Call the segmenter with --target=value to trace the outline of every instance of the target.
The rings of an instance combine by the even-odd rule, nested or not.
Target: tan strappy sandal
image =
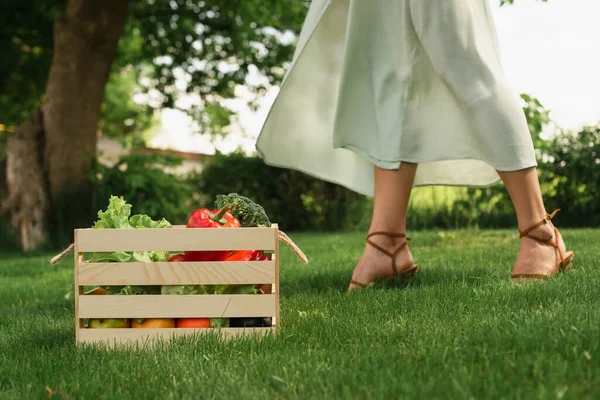
[[[369,233],[365,242],[390,257],[392,261],[392,271],[393,273],[391,277],[385,277],[377,278],[372,282],[365,284],[352,279],[349,284],[356,286],[348,291],[356,290],[356,288],[365,288],[377,281],[378,282],[388,283],[398,278],[411,278],[419,268],[419,266],[415,265],[403,271],[398,271],[396,264],[396,257],[399,252],[406,247],[410,238],[406,237],[406,235],[402,233],[387,232],[383,231]],[[373,242],[370,238],[377,235],[382,235],[395,238],[406,238],[405,242],[397,247],[392,253]]]
[[[560,241],[559,243],[560,234],[557,228],[554,226],[554,240],[551,239],[547,240],[540,239],[530,235],[531,232],[543,225],[548,223],[560,210],[559,208],[550,214],[546,214],[546,217],[538,223],[522,232],[519,229],[520,238],[526,237],[544,244],[554,247],[558,252],[558,258],[557,263],[553,270],[548,274],[512,274],[511,278],[513,282],[520,280],[531,279],[546,279],[551,277],[560,271],[566,271],[572,268],[572,261],[574,256],[574,252],[570,251],[564,254],[560,247]]]

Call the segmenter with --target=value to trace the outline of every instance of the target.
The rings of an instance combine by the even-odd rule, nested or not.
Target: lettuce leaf
[[[212,294],[257,294],[257,290],[255,285],[213,285],[211,289]]]
[[[123,197],[111,196],[106,211],[98,211],[98,219],[92,227],[94,229],[123,229],[146,228],[170,228],[173,226],[164,218],[158,221],[152,220],[148,215],[138,214],[131,216],[131,204],[128,204]],[[158,251],[122,252],[101,252],[93,253],[89,262],[164,262],[168,260],[169,256],[169,251]],[[160,294],[161,286],[112,286],[103,288],[107,290],[107,294],[120,294],[124,295],[133,294]]]
[[[210,318],[210,322],[211,328],[225,328],[229,327],[230,318]]]
[[[99,253],[93,253],[92,258],[91,256],[90,262],[129,262],[132,256],[131,253],[123,252],[115,252],[109,253],[101,252]]]
[[[161,294],[166,295],[175,295],[196,294],[207,294],[205,288],[207,287],[200,285],[168,285],[161,287]]]
[[[109,204],[106,211],[98,211],[98,219],[92,228],[97,229],[106,229],[113,228],[126,229],[131,228],[129,220],[132,206],[126,203],[125,199],[122,197],[111,196],[109,200]]]
[[[105,286],[104,288],[109,295],[131,295],[154,294],[161,294],[161,286],[129,286]]]
[[[164,218],[159,221],[154,221],[147,215],[141,214],[137,214],[129,217],[129,223],[131,227],[136,228],[171,228],[171,224]]]

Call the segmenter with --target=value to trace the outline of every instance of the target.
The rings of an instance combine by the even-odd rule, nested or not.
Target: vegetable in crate
[[[185,256],[184,254],[175,254],[171,256],[168,259],[169,262],[182,262],[186,261]]]
[[[241,328],[268,327],[272,327],[272,322],[271,317],[266,317],[262,318],[230,318],[230,327]]]
[[[237,251],[233,251],[224,261],[258,261],[267,260],[267,257],[259,250],[239,250]]]
[[[231,193],[227,195],[217,195],[215,203],[215,208],[220,209],[227,207],[231,207],[233,216],[238,219],[242,227],[271,226],[271,223],[263,207],[254,202],[248,198],[235,193]]]
[[[110,329],[119,328],[130,328],[130,320],[126,319],[110,319],[102,318],[100,319],[89,319],[85,324],[86,327],[95,329],[98,328],[112,328]],[[94,289],[84,294],[86,295],[106,295],[106,291],[100,287]]]
[[[123,197],[111,196],[106,211],[98,211],[98,219],[92,227],[94,229],[124,229],[147,228],[171,228],[171,224],[164,218],[158,221],[154,221],[147,215],[137,214],[130,217],[132,205],[126,202]],[[156,262],[167,261],[169,257],[169,251],[155,251],[127,252],[122,251],[118,252],[99,252],[93,253],[90,262]],[[160,294],[160,286],[110,286],[105,288],[108,294]]]
[[[130,321],[127,319],[90,319],[88,326],[88,328],[130,328]]]
[[[177,328],[211,328],[211,322],[209,318],[182,318],[177,320]]]
[[[176,324],[175,319],[171,318],[150,318],[146,319],[133,319],[131,323],[131,328],[175,328]]]
[[[161,295],[191,295],[214,294],[216,293],[216,286],[206,285],[166,285],[161,287]],[[209,318],[211,327],[228,327],[229,323],[229,318]]]
[[[219,210],[211,210],[204,208],[194,211],[189,218],[186,227],[189,228],[236,228],[240,227],[240,223],[231,213],[229,207],[225,207]],[[205,261],[223,261],[228,255],[230,251],[185,251],[185,256],[187,261],[196,261],[200,262]]]
[[[258,289],[253,285],[166,285],[161,287],[161,295],[198,295],[213,294],[217,295],[238,294],[256,294]],[[209,318],[211,327],[216,328],[228,327],[230,319],[228,318]]]

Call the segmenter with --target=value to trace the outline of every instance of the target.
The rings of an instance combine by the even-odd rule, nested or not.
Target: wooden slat
[[[158,340],[167,341],[177,337],[186,336],[193,336],[207,334],[215,334],[225,338],[231,338],[250,335],[263,336],[267,334],[275,332],[275,328],[268,327],[266,328],[229,328],[215,329],[211,328],[205,329],[184,328],[142,329],[81,329],[79,343],[103,343],[113,347],[114,345],[133,344],[137,342],[141,345],[148,344],[152,345]]]
[[[274,289],[273,291],[276,297],[276,306],[275,304],[276,311],[275,315],[273,319],[273,326],[280,326],[280,313],[279,294],[280,290],[279,285],[279,247],[277,246],[274,253],[273,257],[275,262],[276,276],[276,283],[273,285]],[[278,241],[278,235],[279,237],[278,229],[278,225],[274,224],[274,228],[275,241],[279,242]]]
[[[275,315],[276,309],[276,295],[262,295],[120,295],[86,296],[79,296],[79,318],[183,318],[204,317],[208,318],[217,317],[271,317]]]
[[[170,285],[193,284],[263,284],[275,282],[275,261],[255,261],[251,262],[178,262],[146,263],[139,262],[125,263],[79,263],[79,285]]]
[[[263,228],[228,228],[218,229],[214,228],[198,229],[187,228],[141,229],[78,229],[76,233],[78,242],[78,248],[80,252],[144,251],[175,251],[224,250],[275,250],[277,243],[273,237],[274,228],[265,227]]]
[[[79,297],[83,294],[84,288],[79,285],[79,270],[78,266],[83,260],[83,256],[78,250],[77,241],[75,241],[74,252],[74,281],[75,285],[74,290],[75,314],[75,340],[77,344],[79,341],[79,334],[82,327],[83,329],[83,324],[81,319],[77,318],[78,312]]]

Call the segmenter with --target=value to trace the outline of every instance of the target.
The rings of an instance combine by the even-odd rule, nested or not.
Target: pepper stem
[[[225,213],[229,212],[227,211],[232,211],[236,208],[237,204],[233,204],[235,205],[232,207],[228,205],[219,210],[219,213],[215,215],[213,214],[209,214],[209,218],[218,223],[223,224],[227,223],[227,221],[224,217]]]

